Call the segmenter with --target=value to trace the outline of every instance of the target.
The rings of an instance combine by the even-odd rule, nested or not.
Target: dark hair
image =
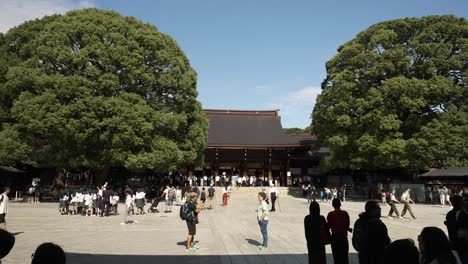
[[[338,198],[334,198],[332,201],[332,206],[335,208],[340,208],[341,206],[341,202]]]
[[[459,195],[454,195],[450,197],[450,201],[452,204],[454,208],[458,209],[462,209],[464,205],[463,197]]]
[[[203,186],[202,190],[204,191],[205,189]]]
[[[375,209],[380,208],[378,201],[370,200],[372,201],[367,201],[365,205],[365,212],[368,213]]]
[[[319,217],[320,215],[320,208],[319,204],[315,201],[311,202],[311,203],[309,207],[309,212],[311,216],[315,217]]]
[[[263,200],[266,200],[266,194],[263,192],[259,192],[258,195],[262,197]]]
[[[423,263],[429,263],[436,259],[437,259],[439,263],[456,264],[456,259],[452,253],[450,246],[449,241],[445,233],[440,228],[434,227],[425,227],[418,238],[423,244],[422,257],[423,255]]]
[[[39,246],[38,247],[35,252],[32,260],[32,264],[40,264],[44,263],[51,264],[62,264],[66,263],[66,258],[65,253],[61,247],[55,244],[51,243],[44,243]]]
[[[0,247],[0,259],[4,258],[5,256],[9,254],[15,243],[15,237],[10,233],[9,232],[2,229],[0,229],[0,242],[1,240]]]
[[[6,192],[7,190],[10,191],[11,189],[11,188],[7,186],[5,187],[4,187],[2,192]]]
[[[393,242],[385,249],[384,258],[384,264],[393,264],[397,263],[402,264],[419,264],[419,252],[413,240],[409,239],[400,239],[402,240],[397,240]]]

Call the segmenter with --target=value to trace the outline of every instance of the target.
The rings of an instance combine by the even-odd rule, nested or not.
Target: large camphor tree
[[[327,76],[322,85],[323,92],[318,98],[312,114],[313,133],[319,136],[320,143],[330,148],[330,153],[324,160],[324,166],[333,169],[369,170],[384,169],[404,169],[415,171],[431,167],[468,166],[468,23],[465,19],[452,16],[431,16],[420,18],[407,18],[377,23],[361,33],[355,38],[338,48],[338,54],[326,63]]]
[[[70,169],[79,168],[90,168],[103,171],[113,166],[123,166],[127,168],[145,168],[161,170],[170,170],[202,162],[207,135],[207,121],[197,97],[197,76],[184,53],[171,37],[158,31],[156,27],[142,22],[132,17],[125,17],[115,12],[92,9],[86,9],[26,22],[0,36],[0,164],[27,164],[40,167],[50,167]]]

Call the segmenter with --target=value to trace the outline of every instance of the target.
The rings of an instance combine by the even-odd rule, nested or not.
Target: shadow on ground
[[[67,263],[71,264],[78,263],[82,264],[95,263],[107,263],[118,264],[129,263],[133,264],[154,263],[174,264],[179,263],[201,263],[206,264],[223,263],[234,263],[238,264],[247,263],[298,263],[305,264],[309,262],[306,254],[269,254],[265,252],[265,254],[249,255],[199,255],[196,253],[186,253],[187,255],[178,256],[160,255],[148,256],[150,255],[101,255],[72,253],[67,253]],[[350,263],[358,263],[356,254],[350,254]],[[327,254],[327,263],[334,263],[331,254]]]

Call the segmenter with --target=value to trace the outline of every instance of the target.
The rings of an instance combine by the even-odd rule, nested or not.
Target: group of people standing
[[[438,227],[425,227],[418,237],[419,251],[412,239],[402,239],[391,242],[386,225],[380,220],[381,214],[381,208],[378,201],[368,201],[365,205],[365,212],[361,213],[353,228],[350,227],[350,221],[348,213],[340,209],[341,203],[339,199],[333,199],[332,204],[335,210],[330,212],[326,218],[320,214],[320,206],[315,200],[309,205],[310,214],[304,218],[304,224],[308,251],[309,263],[319,263],[326,264],[325,245],[330,244],[335,264],[349,263],[348,256],[349,252],[348,233],[352,233],[352,244],[358,253],[359,264],[392,264],[397,263],[406,264],[455,264],[468,263],[468,197],[463,198],[459,195],[452,197],[453,208],[447,215],[445,223],[448,230],[449,237]],[[406,189],[407,194],[409,197],[409,189]]]

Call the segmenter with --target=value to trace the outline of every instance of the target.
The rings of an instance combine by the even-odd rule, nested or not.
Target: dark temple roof
[[[219,110],[203,109],[209,120],[208,139],[208,147],[291,147],[310,146],[312,140],[317,139],[312,136],[304,136],[300,137],[287,135],[284,131],[281,124],[281,119],[277,112],[280,110],[254,111],[230,110]]]
[[[422,177],[468,177],[468,167],[461,167],[459,168],[448,168],[436,169],[432,169],[428,172],[420,175]]]

